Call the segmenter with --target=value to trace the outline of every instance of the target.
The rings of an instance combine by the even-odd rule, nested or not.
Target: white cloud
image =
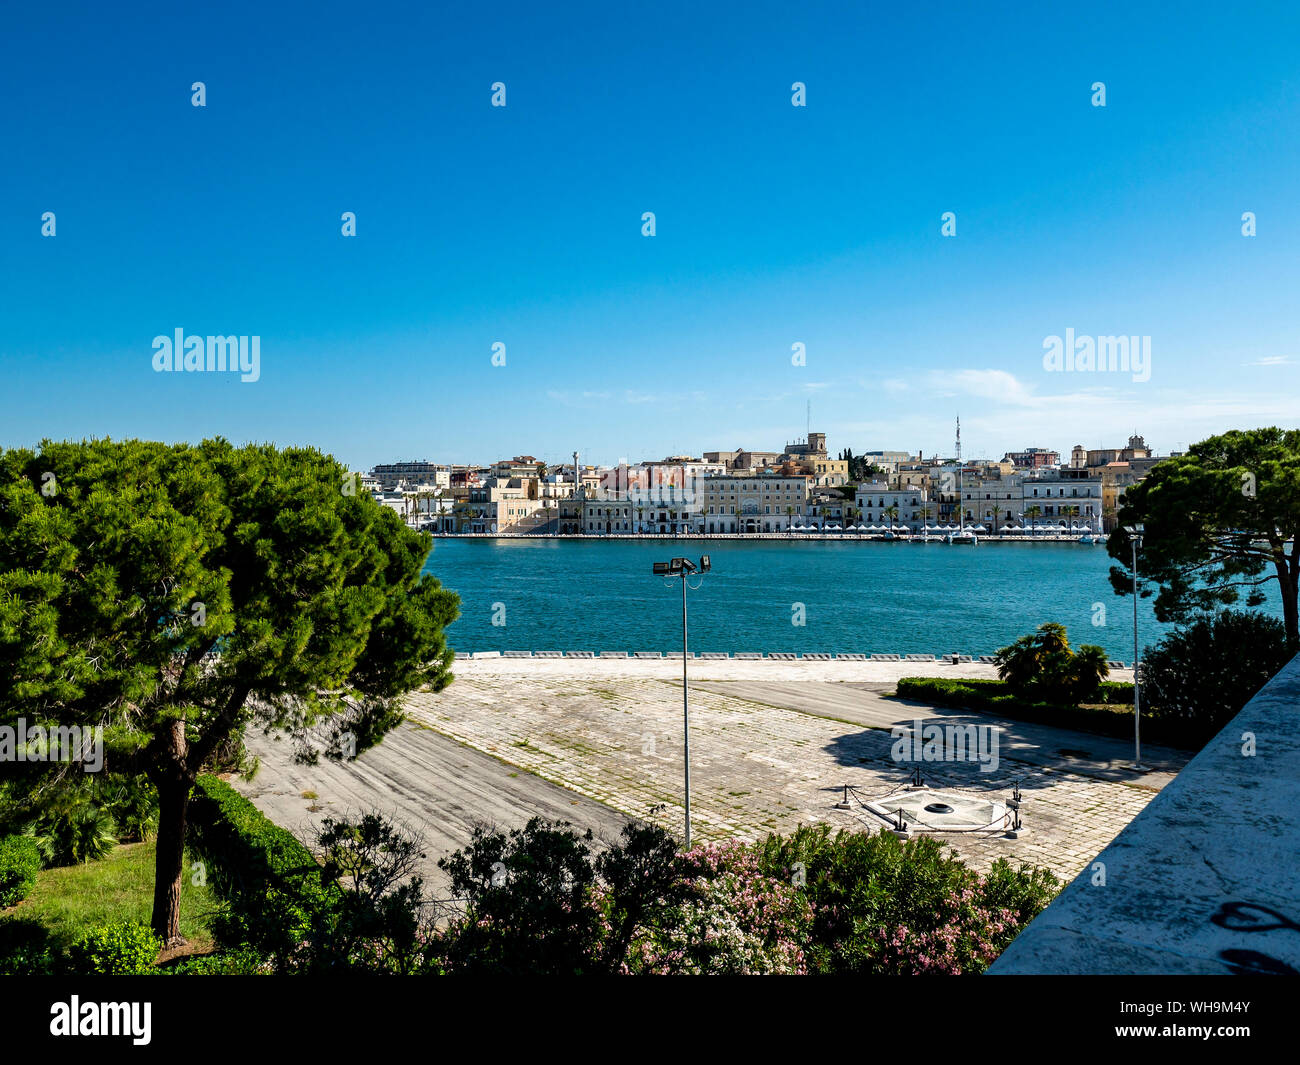
[[[930,371],[929,380],[933,388],[942,394],[953,395],[963,394],[1012,406],[1032,406],[1042,401],[1011,373],[1001,370],[979,370],[969,369],[952,372]]]

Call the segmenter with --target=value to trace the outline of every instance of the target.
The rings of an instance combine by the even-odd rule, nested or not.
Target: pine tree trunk
[[[1293,650],[1300,646],[1300,610],[1298,606],[1297,590],[1295,585],[1283,580],[1281,586],[1284,621],[1288,638]]]
[[[160,805],[157,838],[152,927],[168,947],[184,942],[179,931],[180,901],[182,886],[185,827],[190,788],[188,783],[169,783],[159,788]]]
[[[156,843],[155,886],[151,927],[168,947],[184,943],[179,927],[187,807],[194,779],[185,762],[188,753],[184,720],[172,722],[166,737],[166,751],[162,766],[154,779],[159,797],[159,817]]]

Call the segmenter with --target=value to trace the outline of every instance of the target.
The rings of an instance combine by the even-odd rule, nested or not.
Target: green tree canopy
[[[1185,455],[1159,462],[1145,479],[1125,492],[1118,516],[1119,527],[1108,540],[1108,551],[1121,565],[1111,568],[1110,581],[1117,594],[1132,594],[1131,542],[1123,527],[1142,523],[1145,528],[1138,561],[1139,594],[1151,595],[1150,585],[1159,586],[1153,606],[1160,621],[1185,621],[1195,613],[1244,601],[1247,606],[1263,604],[1268,583],[1278,582],[1287,636],[1293,645],[1300,644],[1300,624],[1297,617],[1297,586],[1300,581],[1300,430],[1266,428],[1225,433],[1195,444]]]
[[[397,697],[424,684],[439,690],[452,679],[443,630],[457,615],[458,599],[421,570],[431,543],[358,489],[355,476],[318,450],[233,445],[216,438],[195,446],[132,441],[43,442],[38,450],[0,450],[0,722],[104,728],[107,770],[149,776],[160,796],[153,927],[166,941],[177,938],[186,809],[194,778],[250,722],[303,736],[315,729],[331,757],[356,756],[401,720]]]

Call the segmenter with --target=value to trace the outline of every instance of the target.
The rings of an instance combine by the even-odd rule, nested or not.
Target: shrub
[[[354,820],[325,818],[316,839],[324,861],[320,873],[322,883],[338,887],[328,895],[328,906],[312,909],[310,934],[297,960],[296,971],[316,973],[369,972],[408,974],[427,970],[433,929],[422,920],[422,878],[414,873],[424,856],[417,836],[371,812]]]
[[[1094,696],[1095,701],[1104,705],[1070,706],[1027,700],[1010,692],[1006,684],[1000,680],[924,678],[913,677],[899,679],[896,689],[897,696],[933,705],[986,712],[1005,719],[1021,720],[1105,735],[1128,738],[1132,735],[1133,686],[1127,683],[1105,682]],[[1143,735],[1153,743],[1195,748],[1200,745],[1176,722],[1147,719],[1144,696]]]
[[[68,952],[68,964],[71,971],[78,975],[142,975],[154,972],[156,959],[162,947],[162,941],[147,925],[137,922],[117,922],[89,930],[72,944]]]
[[[676,842],[666,830],[656,825],[632,822],[624,826],[620,843],[596,859],[605,929],[601,963],[605,972],[618,973],[628,971],[628,961],[633,943],[653,929],[662,927],[668,914],[688,896],[689,890],[682,877]]]
[[[813,922],[812,906],[792,884],[764,874],[757,851],[744,843],[704,844],[681,856],[676,865],[686,897],[680,904],[664,911],[652,931],[637,942],[625,972],[706,975],[797,974],[805,972],[804,944]]]
[[[312,914],[329,905],[330,891],[321,883],[320,868],[312,854],[293,834],[269,821],[255,806],[223,781],[211,776],[198,777],[189,807],[190,846],[208,865],[209,882],[227,906],[212,925],[220,941],[234,945],[248,945],[277,961],[278,968],[286,968],[311,928]]]
[[[33,839],[17,834],[0,839],[0,909],[13,906],[27,896],[35,883],[37,874],[41,867],[41,857],[39,849]]]
[[[250,802],[217,778],[204,776],[197,781],[190,809],[191,846],[210,866],[210,882],[227,907],[212,925],[222,944],[239,949],[221,955],[226,961],[196,962],[184,971],[331,973],[414,973],[435,970],[433,929],[422,920],[421,879],[412,875],[422,855],[417,839],[377,814],[366,814],[354,821],[326,819],[318,836],[323,864],[291,833],[273,824]]]
[[[1082,645],[1077,652],[1070,649],[1065,627],[1056,623],[1044,623],[1034,633],[1020,638],[1012,644],[999,650],[994,657],[999,677],[1007,683],[1013,693],[1032,700],[1071,705],[1086,701],[1095,694],[1109,670],[1106,652],[1097,645]]]
[[[117,845],[117,828],[112,816],[104,809],[95,805],[88,799],[79,799],[68,806],[61,805],[44,813],[26,829],[26,833],[35,843],[45,864],[49,866],[61,866],[101,860]]]
[[[133,842],[144,841],[150,838],[156,826],[158,817],[158,797],[156,789],[144,776],[110,779],[100,791],[98,802],[114,822],[123,840]]]
[[[0,976],[13,976],[50,975],[56,973],[61,959],[48,928],[37,920],[11,916],[0,921]]]
[[[771,835],[758,846],[761,869],[771,877],[801,882],[814,913],[807,953],[809,971],[834,974],[981,973],[1058,890],[1058,880],[1047,870],[1012,869],[1005,861],[997,862],[987,877],[980,877],[930,836],[920,836],[902,842],[890,833],[836,832],[824,825],[801,826],[789,837]]]
[[[1273,617],[1256,612],[1227,610],[1203,616],[1171,633],[1146,651],[1140,667],[1145,711],[1156,721],[1175,722],[1202,743],[1218,732],[1289,659],[1294,649],[1288,646],[1284,625]]]
[[[476,827],[470,846],[438,862],[449,876],[453,896],[467,899],[465,916],[451,925],[442,941],[447,968],[455,972],[545,975],[581,974],[599,970],[602,913],[594,898],[596,875],[591,859],[592,832],[580,835],[566,822],[550,822],[535,816],[523,828],[504,833]]]

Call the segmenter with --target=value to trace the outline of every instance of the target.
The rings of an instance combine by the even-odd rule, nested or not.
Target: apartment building
[[[545,465],[534,457],[529,455],[498,461],[491,468],[491,475],[498,480],[507,480],[517,478],[539,478]]]
[[[547,515],[538,512],[555,507],[549,501],[538,499],[535,492],[536,480],[511,478],[502,480],[490,480],[485,484],[470,486],[464,507],[455,508],[460,514],[457,531],[480,533],[532,532]]]
[[[1102,479],[1097,471],[1058,467],[1054,469],[1037,470],[1021,479],[1021,519],[1032,511],[1031,522],[1044,521],[1049,524],[1087,524],[1093,531],[1101,528],[1103,514]]]
[[[1058,451],[1035,447],[1028,447],[1021,451],[1005,453],[1004,460],[1012,463],[1015,469],[1026,470],[1055,467],[1060,464],[1060,455]]]
[[[696,531],[709,533],[760,532],[785,531],[805,517],[808,497],[808,478],[801,475],[788,476],[768,474],[734,475],[705,478],[702,482],[695,519]]]
[[[920,532],[923,525],[934,523],[938,519],[937,506],[929,501],[924,491],[916,487],[896,488],[883,482],[858,485],[854,500],[855,519],[857,523],[871,525],[903,525],[915,532]]]
[[[371,476],[383,490],[394,490],[401,484],[449,487],[452,469],[451,465],[422,461],[377,464],[371,471]]]

